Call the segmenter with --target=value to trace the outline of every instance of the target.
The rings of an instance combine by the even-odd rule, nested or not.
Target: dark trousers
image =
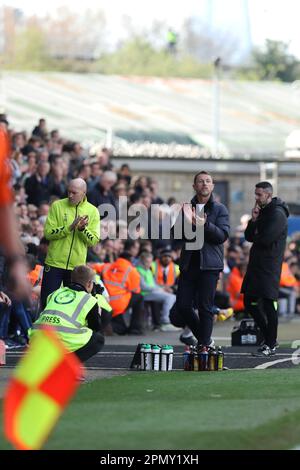
[[[153,301],[144,301],[145,307],[146,312],[147,310],[147,306],[151,315],[151,319],[153,328],[154,329],[159,327],[161,323],[160,320],[161,304],[157,302]]]
[[[277,304],[274,300],[270,299],[262,298],[263,299],[251,296],[244,295],[244,303],[246,311],[252,316],[255,322],[260,329],[263,335],[265,340],[265,344],[271,348],[275,347],[277,337],[278,323]]]
[[[10,334],[14,334],[19,326],[22,332],[26,339],[28,338],[28,329],[32,327],[32,322],[30,317],[30,313],[26,310],[23,303],[19,301],[13,300],[11,306],[9,307],[5,304],[0,304],[0,338],[7,338]]]
[[[137,294],[133,293],[130,301],[128,305],[126,310],[132,309],[132,313],[129,327],[126,326],[123,316],[123,314],[118,315],[112,318],[112,323],[113,331],[119,335],[123,335],[127,333],[131,333],[138,332],[142,333],[143,331],[144,302],[144,298],[143,298],[142,294]]]
[[[45,309],[48,295],[49,295],[60,287],[62,283],[66,286],[70,284],[71,278],[71,270],[67,270],[46,265],[45,264],[44,269],[42,283],[41,288],[41,292],[40,307],[41,311]]]
[[[100,351],[101,351],[104,345],[104,336],[99,332],[93,332],[93,333],[90,339],[87,344],[76,351],[74,352],[76,356],[80,359],[81,362],[84,362],[96,354]]]
[[[197,271],[193,271],[185,272],[180,275],[176,301],[176,310],[183,319],[183,323],[189,327],[200,344],[205,345],[209,345],[211,340],[211,336],[213,328],[213,319],[214,315],[213,311],[214,301],[217,283],[219,276],[219,271]],[[195,309],[199,311],[197,315]]]
[[[11,312],[10,325],[9,331],[12,326],[12,332],[13,334],[18,327],[18,325],[21,329],[22,334],[28,339],[28,331],[32,326],[32,321],[30,316],[30,312],[26,309],[24,304],[23,303],[19,301],[13,300],[10,308]]]
[[[3,303],[0,303],[0,339],[6,339],[8,335],[8,331],[10,315],[10,307]]]
[[[112,318],[112,313],[107,311],[103,309],[102,308],[101,315],[101,333],[104,333],[104,331],[111,322]]]

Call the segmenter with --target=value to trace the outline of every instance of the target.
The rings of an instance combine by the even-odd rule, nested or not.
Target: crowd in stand
[[[31,299],[22,301],[13,298],[5,283],[5,261],[4,252],[0,257],[0,316],[0,338],[5,340],[8,349],[27,343],[27,331],[40,312],[40,289],[44,263],[47,253],[49,242],[44,235],[44,227],[51,204],[56,200],[67,197],[68,182],[74,178],[81,178],[87,183],[87,200],[97,207],[107,203],[113,206],[121,218],[124,196],[129,206],[144,206],[149,210],[152,203],[161,205],[156,214],[159,222],[166,216],[172,216],[172,206],[176,201],[174,196],[165,201],[160,197],[157,181],[144,175],[132,177],[129,164],[116,168],[110,149],[105,148],[83,149],[79,142],[71,142],[61,136],[57,129],[48,131],[46,121],[41,119],[30,135],[10,130],[11,144],[11,161],[12,183],[15,195],[15,211],[21,241],[25,247],[28,266],[28,275],[32,288]],[[88,250],[87,262],[103,280],[113,311],[117,313],[106,328],[105,334],[143,334],[145,328],[149,327],[167,332],[178,330],[170,323],[169,312],[175,302],[176,287],[179,274],[178,262],[181,247],[178,240],[167,240],[160,236],[155,240],[145,239],[141,228],[139,240],[128,239],[127,222],[119,218],[116,222],[108,217],[101,222],[101,241]],[[232,236],[225,244],[225,268],[220,280],[215,300],[216,318],[226,318],[231,308],[237,317],[245,315],[243,299],[240,289],[247,264],[250,245],[244,238],[244,231],[250,216],[241,217],[241,225],[234,230]],[[280,285],[279,314],[300,314],[300,234],[295,234],[287,243]],[[115,279],[114,274],[117,269],[123,271],[124,277]],[[134,267],[126,279],[127,266]]]

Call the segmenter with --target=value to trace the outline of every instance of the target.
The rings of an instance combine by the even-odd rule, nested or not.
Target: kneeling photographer
[[[95,274],[93,270],[87,266],[83,265],[74,268],[71,274],[71,282],[69,287],[61,287],[48,296],[46,307],[41,313],[37,321],[34,323],[30,333],[31,338],[36,330],[46,325],[50,325],[54,327],[59,337],[70,352],[74,352],[83,363],[103,349],[104,343],[104,339],[103,330],[110,320],[110,306],[106,300],[102,295],[103,289],[101,286],[94,283]]]

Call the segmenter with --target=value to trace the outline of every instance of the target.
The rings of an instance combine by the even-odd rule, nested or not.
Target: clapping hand
[[[6,304],[8,307],[11,306],[11,301],[10,299],[4,292],[0,291],[0,303]]]
[[[196,215],[196,210],[195,208],[190,206],[190,204],[184,204],[183,207],[184,214],[187,220],[193,225],[199,226],[203,226],[206,222],[207,218],[207,214],[204,213],[202,218],[198,215]]]
[[[85,230],[84,229],[88,224],[88,215],[84,215],[86,216],[80,216],[76,217],[70,227],[70,229],[71,231],[75,229],[76,228],[81,231]]]
[[[73,222],[70,226],[70,230],[73,231],[77,226],[81,218],[81,216],[79,216],[75,218]]]
[[[86,216],[82,216],[79,221],[76,227],[79,231],[83,231],[88,224],[88,215],[84,215]]]

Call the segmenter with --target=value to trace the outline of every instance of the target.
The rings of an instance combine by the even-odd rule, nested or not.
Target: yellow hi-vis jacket
[[[93,332],[87,325],[86,317],[93,307],[99,303],[95,297],[84,291],[75,291],[68,287],[61,287],[48,296],[48,301],[45,309],[42,311],[40,316],[33,325],[30,333],[30,337],[34,334],[34,330],[40,329],[42,326],[49,325],[54,327],[59,337],[67,348],[72,352],[77,350],[87,344],[91,337]]]
[[[44,229],[45,237],[50,242],[46,259],[45,264],[51,267],[61,268],[67,270],[73,270],[77,265],[85,264],[86,260],[88,247],[94,246],[99,242],[100,236],[100,218],[98,209],[88,202],[86,198],[76,206],[70,204],[68,198],[52,202],[46,221]],[[70,232],[70,226],[76,217],[88,214],[89,220],[87,227],[82,231],[75,229]],[[49,269],[46,265],[45,270]]]

